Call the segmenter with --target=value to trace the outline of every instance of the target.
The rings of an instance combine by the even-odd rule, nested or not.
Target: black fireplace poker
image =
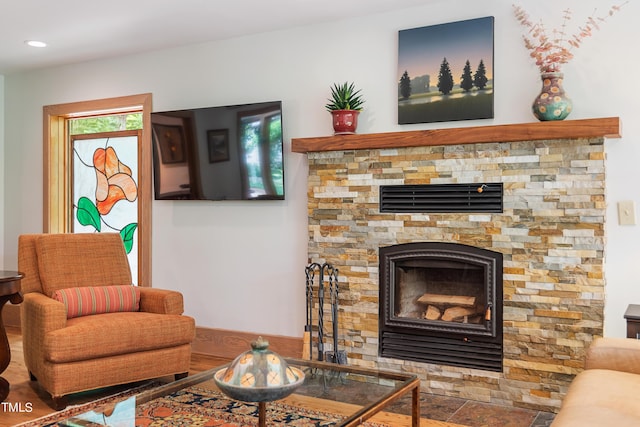
[[[304,335],[303,344],[305,347],[308,343],[308,356],[306,353],[307,349],[303,348],[303,358],[307,358],[312,359],[313,351],[313,345],[311,337],[313,330],[313,285],[315,274],[315,270],[312,264],[305,269],[306,281],[306,287],[305,291],[306,297],[306,323],[304,329]]]
[[[313,313],[314,309],[313,290],[317,269],[318,273],[318,289],[317,293],[318,305],[317,346],[318,346],[317,356],[319,361],[325,360],[335,363],[346,364],[346,352],[342,351],[338,351],[338,295],[339,291],[338,284],[338,269],[331,264],[325,263],[321,265],[318,263],[313,263],[305,268],[306,282],[306,314],[305,337],[309,337],[309,358],[313,359],[313,341],[310,337],[313,330]],[[331,308],[333,348],[332,352],[324,352],[324,308],[325,292],[329,291],[329,297]],[[325,286],[325,279],[328,286]]]

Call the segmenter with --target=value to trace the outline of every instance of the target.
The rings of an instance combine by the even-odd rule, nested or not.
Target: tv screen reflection
[[[153,141],[154,181],[155,198],[161,200],[193,199],[200,200],[284,200],[284,166],[281,101],[161,112],[151,113]]]

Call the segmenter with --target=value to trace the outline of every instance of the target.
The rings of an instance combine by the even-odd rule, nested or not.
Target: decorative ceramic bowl
[[[255,341],[251,343],[252,349],[239,355],[227,368],[222,368],[214,373],[214,381],[223,392],[234,399],[249,402],[266,402],[281,399],[289,395],[304,382],[305,374],[299,369],[289,366],[282,357],[268,349],[268,342],[260,337]]]

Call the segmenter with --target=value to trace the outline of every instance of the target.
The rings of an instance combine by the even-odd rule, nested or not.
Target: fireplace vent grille
[[[462,213],[466,212],[483,213],[503,213],[503,183],[476,184],[437,184],[415,185],[389,185],[380,187],[380,212],[403,212]]]
[[[503,356],[501,343],[477,342],[472,339],[465,340],[452,337],[448,338],[403,333],[383,332],[380,347],[380,356],[385,357],[447,365],[464,367],[498,372],[502,372],[503,368],[502,362]]]

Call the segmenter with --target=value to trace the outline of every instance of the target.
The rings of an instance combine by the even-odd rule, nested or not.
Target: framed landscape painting
[[[399,31],[398,69],[397,74],[398,104],[398,124],[407,124],[494,118],[494,17],[484,17],[475,19]]]
[[[209,154],[209,163],[213,163],[225,161],[228,161],[230,157],[229,150],[229,133],[228,129],[217,129],[215,130],[208,130],[207,133],[208,148]]]

